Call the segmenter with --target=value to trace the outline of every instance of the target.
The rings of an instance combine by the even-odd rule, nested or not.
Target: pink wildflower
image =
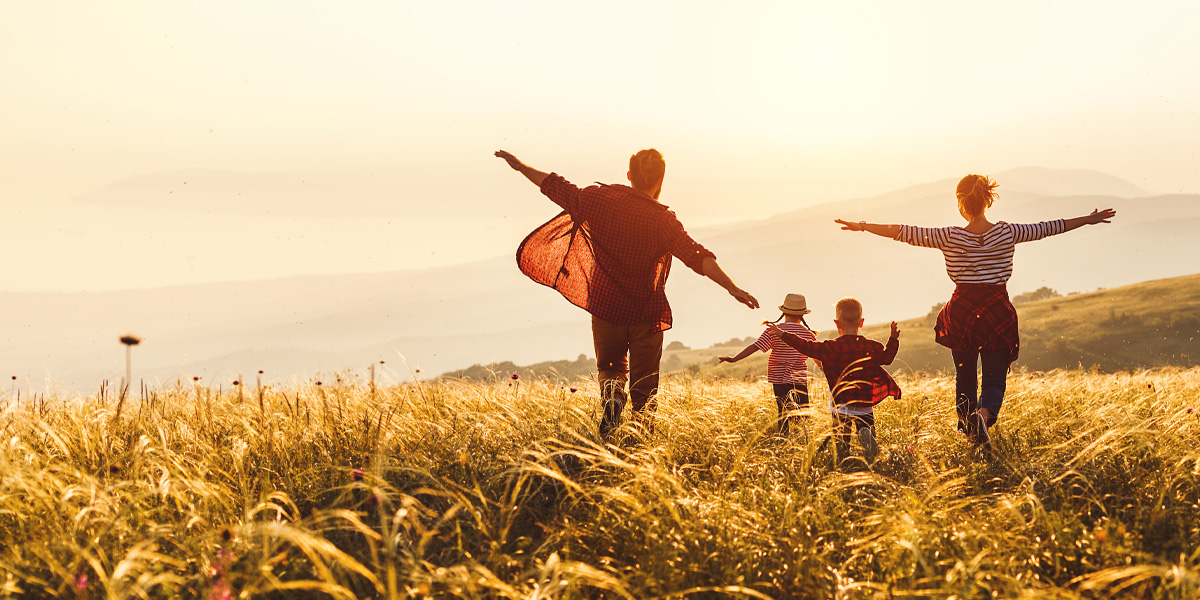
[[[519,378],[519,374],[514,372],[511,376],[511,379],[516,380],[520,379]]]
[[[88,577],[86,573],[82,573],[77,574],[73,582],[74,587],[79,591],[82,591],[86,589],[88,581]]]

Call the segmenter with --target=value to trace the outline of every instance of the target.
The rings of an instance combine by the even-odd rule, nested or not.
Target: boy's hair
[[[665,162],[661,153],[654,149],[644,149],[631,156],[629,163],[630,180],[634,187],[640,189],[649,189],[657,185],[663,180],[665,173]]]
[[[838,301],[835,306],[835,315],[837,320],[846,323],[857,323],[862,319],[863,309],[861,302],[852,297],[847,297]]]
[[[970,174],[961,179],[956,188],[956,195],[960,210],[965,217],[974,218],[983,216],[986,210],[991,207],[996,197],[995,189],[999,186],[995,181],[984,175]]]

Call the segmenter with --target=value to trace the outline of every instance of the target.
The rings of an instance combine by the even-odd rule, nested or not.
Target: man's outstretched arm
[[[535,169],[526,165],[509,152],[501,150],[494,153],[494,156],[504,159],[511,168],[521,173],[534,184],[540,187],[547,176],[547,173]]]
[[[759,308],[759,303],[754,297],[737,286],[721,268],[713,257],[709,256],[704,259],[702,268],[704,276],[715,282],[727,291],[738,301],[750,308],[755,309]]]

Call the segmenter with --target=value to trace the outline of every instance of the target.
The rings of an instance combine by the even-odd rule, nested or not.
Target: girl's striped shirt
[[[987,231],[981,234],[972,233],[961,227],[929,228],[901,225],[896,240],[916,246],[941,249],[944,255],[947,273],[956,284],[1006,284],[1012,274],[1015,244],[1040,239],[1065,232],[1065,221],[1061,219],[1031,224],[1010,224],[1002,221],[996,223]]]
[[[767,381],[772,384],[801,383],[807,384],[808,377],[807,366],[807,356],[798,351],[785,343],[768,329],[758,339],[754,345],[763,352],[769,352]],[[815,336],[812,331],[801,323],[782,322],[778,326],[786,332],[791,333],[810,341],[815,341]]]

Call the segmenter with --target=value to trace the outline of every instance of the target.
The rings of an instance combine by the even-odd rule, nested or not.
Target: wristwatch
[[[860,227],[860,231],[866,232],[865,226],[866,225],[865,221],[860,221],[859,223]]]

